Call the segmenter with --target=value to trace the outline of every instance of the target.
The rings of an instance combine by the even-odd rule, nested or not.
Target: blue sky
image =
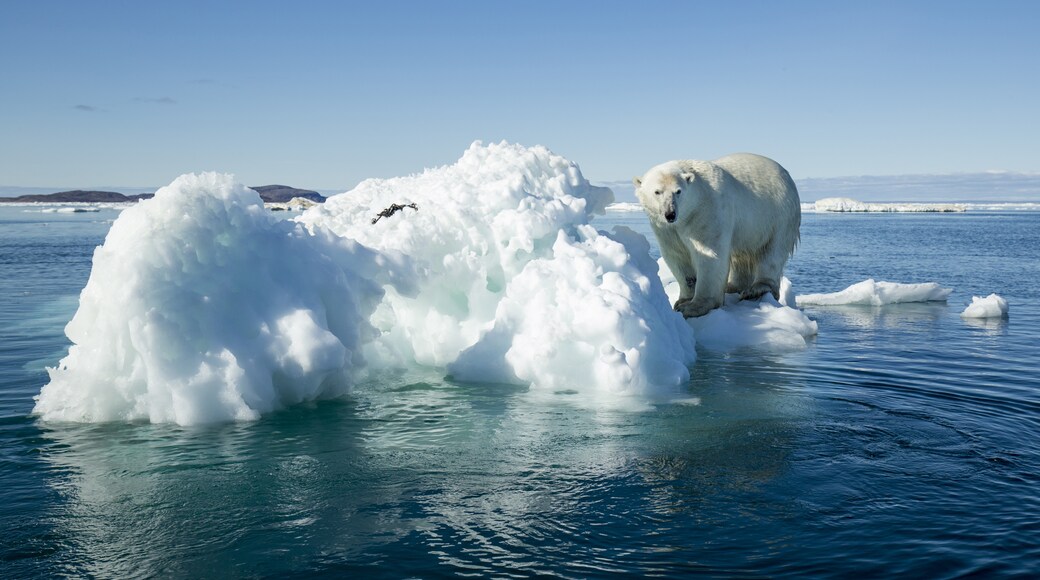
[[[363,178],[402,175],[454,161],[473,140],[543,144],[578,163],[589,180],[626,180],[661,161],[677,158],[712,158],[741,149],[769,155],[784,164],[796,178],[987,171],[1040,172],[1040,2],[393,2],[41,2],[0,2],[0,184],[56,187],[164,185],[185,171],[231,171],[247,184],[280,183],[321,190],[346,190]]]

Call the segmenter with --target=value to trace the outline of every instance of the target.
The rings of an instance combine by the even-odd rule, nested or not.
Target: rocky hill
[[[52,203],[67,203],[74,202],[97,203],[116,203],[132,201],[131,199],[120,193],[104,191],[94,191],[75,190],[43,195],[26,195],[10,198],[0,198],[0,202],[15,202],[24,203],[29,202]]]
[[[294,198],[302,198],[319,203],[324,201],[325,197],[315,191],[299,189],[283,185],[265,185],[265,186],[250,187],[259,193],[262,199],[268,203],[285,203],[290,201]]]
[[[0,197],[0,203],[6,202],[13,203],[127,203],[149,198],[155,195],[150,193],[130,195],[125,195],[117,192],[73,190],[48,194],[25,195],[16,197]],[[267,185],[250,188],[259,194],[265,203],[285,203],[297,197],[304,198],[319,203],[324,201],[325,197],[314,191],[294,188],[282,185]]]

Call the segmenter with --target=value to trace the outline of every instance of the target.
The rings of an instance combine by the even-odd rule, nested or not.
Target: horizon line
[[[792,177],[797,182],[847,180],[926,178],[1014,177],[1040,178],[1040,171],[988,170],[969,172],[925,173],[873,174],[866,174],[820,177]],[[46,190],[52,193],[60,193],[72,191],[108,191],[122,193],[129,191],[136,193],[152,193],[166,185],[153,186],[103,185],[75,186],[33,186],[0,184],[0,197],[14,197],[20,195],[18,190]],[[323,194],[348,192],[351,188],[311,188],[279,183],[273,183],[254,186],[279,185],[318,192]],[[631,179],[617,179],[613,180],[588,180],[592,184],[604,185],[619,184],[631,185]]]

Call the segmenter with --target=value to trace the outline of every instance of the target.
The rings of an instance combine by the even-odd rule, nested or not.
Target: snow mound
[[[258,195],[224,174],[183,175],[151,198],[123,211],[94,255],[92,273],[80,297],[79,309],[65,330],[73,344],[37,397],[34,412],[46,420],[88,421],[141,420],[187,424],[232,420],[248,420],[288,404],[347,393],[362,362],[361,346],[378,334],[367,321],[384,294],[382,284],[394,285],[403,293],[409,292],[406,261],[371,251],[358,243],[277,219],[266,212]]]
[[[795,296],[790,280],[784,277],[780,287],[781,300],[777,301],[769,294],[756,301],[741,301],[738,294],[727,294],[723,306],[701,317],[686,319],[687,324],[694,330],[697,343],[706,348],[724,351],[747,347],[776,351],[786,351],[805,347],[808,339],[818,334],[818,324],[793,306]],[[662,258],[657,261],[670,304],[679,298],[680,291],[678,283]]]
[[[614,200],[611,190],[590,185],[575,164],[541,147],[528,148],[506,143],[485,145],[477,142],[454,164],[399,178],[366,180],[350,192],[332,197],[296,219],[310,227],[324,227],[377,250],[398,252],[414,259],[418,272],[418,296],[412,299],[389,289],[371,322],[383,332],[369,353],[384,364],[419,364],[446,367],[456,381],[529,383],[533,390],[575,390],[610,397],[617,395],[646,395],[679,387],[689,379],[688,367],[694,360],[693,338],[681,316],[670,310],[645,238],[620,227],[612,234],[598,231],[588,224]]]
[[[905,284],[881,281],[876,283],[872,278],[852,285],[840,292],[830,293],[798,295],[796,299],[798,306],[813,305],[869,305],[878,306],[898,303],[940,301],[946,301],[952,290],[933,282],[913,284]]]
[[[661,387],[678,387],[689,380],[687,365],[694,361],[692,334],[680,325],[682,318],[668,307],[645,238],[621,226],[611,235],[596,232],[590,225],[578,226],[573,238],[560,231],[551,258],[534,259],[509,285],[497,309],[493,327],[475,344],[461,353],[448,369],[457,380],[527,383],[540,390],[596,390],[596,402],[620,395],[656,395]]]
[[[1007,318],[1009,310],[1008,302],[1000,296],[994,293],[986,297],[972,296],[972,302],[960,315],[965,318]]]

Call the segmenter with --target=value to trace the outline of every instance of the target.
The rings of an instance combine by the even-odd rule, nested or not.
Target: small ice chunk
[[[738,294],[727,294],[723,307],[712,311],[702,317],[687,319],[688,325],[694,330],[697,343],[712,350],[731,350],[744,347],[752,347],[783,351],[805,347],[808,338],[816,335],[818,331],[817,323],[795,308],[795,297],[790,280],[784,276],[781,282],[781,300],[777,301],[769,294],[757,301],[741,301]],[[658,262],[660,276],[671,304],[678,299],[680,291],[678,283],[662,258]]]
[[[1002,297],[994,293],[986,297],[972,296],[972,302],[960,315],[965,318],[1007,318],[1009,310],[1008,302]]]
[[[671,401],[674,404],[678,405],[693,406],[697,406],[701,405],[702,401],[700,397],[688,397],[684,398],[678,398]]]
[[[779,303],[785,306],[796,307],[796,296],[791,281],[786,277],[781,278]]]
[[[707,349],[727,351],[747,347],[752,347],[774,351],[786,351],[804,348],[808,339],[818,334],[818,325],[801,311],[781,304],[768,294],[757,301],[741,301],[738,294],[729,294],[723,307],[710,312],[705,316],[687,319],[689,326],[694,329],[697,343]]]
[[[799,295],[796,299],[798,306],[813,305],[871,305],[876,306],[899,303],[939,301],[946,301],[952,290],[933,282],[913,284],[894,283],[869,279],[853,285],[839,292]]]

